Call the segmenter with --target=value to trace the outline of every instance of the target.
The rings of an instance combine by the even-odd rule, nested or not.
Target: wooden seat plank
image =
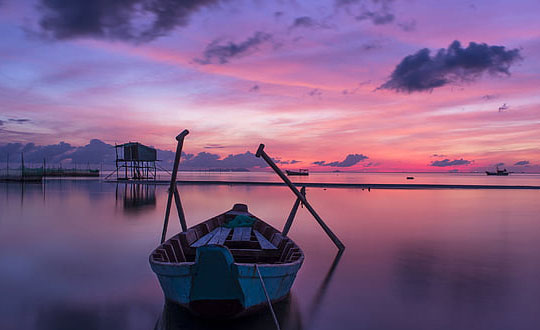
[[[238,227],[234,228],[232,239],[234,241],[249,241],[249,238],[251,234],[251,227]]]
[[[219,231],[209,240],[207,244],[213,244],[222,245],[226,242],[225,241],[231,230],[231,228],[222,227],[218,227]]]
[[[215,235],[215,234],[219,232],[221,227],[218,227],[214,229],[214,230],[207,234],[202,237],[193,243],[193,244],[190,246],[194,248],[206,245]]]
[[[278,248],[274,245],[263,236],[259,231],[255,230],[253,231],[260,245],[263,250],[274,250]]]
[[[248,229],[244,230],[242,240],[245,241],[250,241],[251,235],[252,227],[245,227]]]

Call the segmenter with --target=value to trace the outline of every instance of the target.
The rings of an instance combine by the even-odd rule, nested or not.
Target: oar
[[[177,173],[178,169],[184,140],[185,136],[189,134],[189,130],[185,130],[175,137],[178,142],[176,152],[170,184],[165,216],[162,235],[161,238],[161,242],[162,244],[165,240],[168,224],[173,195],[177,194],[176,185]],[[177,207],[182,228],[183,231],[187,230],[186,226],[185,219],[181,205],[178,205],[179,201],[179,196],[177,199]]]
[[[339,250],[343,250],[345,247],[341,241],[338,238],[324,222],[307,200],[304,196],[275,164],[272,159],[268,156],[264,150],[265,145],[261,143],[256,153],[256,157],[262,157],[266,162],[276,173],[289,187],[291,190],[297,197],[306,207],[323,229],[333,242],[338,248]]]

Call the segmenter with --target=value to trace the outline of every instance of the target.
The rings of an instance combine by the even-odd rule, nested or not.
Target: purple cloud
[[[479,44],[472,42],[465,48],[461,47],[460,42],[456,40],[446,49],[440,49],[434,56],[430,56],[430,50],[426,48],[404,58],[396,67],[388,81],[378,88],[410,93],[415,92],[430,91],[437,87],[441,87],[455,81],[473,81],[486,72],[492,75],[504,74],[510,76],[509,67],[522,58],[518,49],[506,50],[505,46],[489,46],[484,43]]]
[[[273,36],[270,34],[258,31],[246,40],[239,43],[235,43],[231,41],[223,43],[219,39],[215,40],[208,44],[203,54],[203,58],[198,58],[194,59],[195,62],[203,65],[212,64],[226,64],[232,58],[244,55],[252,51],[257,50],[259,45],[269,41]]]
[[[345,160],[341,161],[336,161],[328,163],[325,161],[318,161],[312,163],[321,166],[342,167],[350,167],[364,160],[369,158],[369,157],[362,154],[350,154],[346,156]]]
[[[167,34],[177,27],[187,25],[192,14],[206,7],[216,6],[226,0],[173,1],[169,0],[118,0],[98,1],[76,0],[41,0],[38,7],[41,16],[39,22],[42,31],[45,36],[55,39],[70,39],[84,37],[89,37],[116,40],[127,40],[139,42],[146,42]],[[141,17],[150,18],[149,22],[143,28],[139,23]]]
[[[433,161],[431,162],[430,166],[439,167],[457,166],[468,165],[472,163],[472,161],[461,159],[450,160],[448,159],[443,159],[445,160],[441,160]]]

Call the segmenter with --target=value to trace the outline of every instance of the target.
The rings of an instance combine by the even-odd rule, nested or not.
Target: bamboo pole
[[[284,227],[282,231],[282,235],[287,236],[288,233],[295,217],[299,206],[301,202],[301,200],[297,198],[295,202]],[[303,186],[300,191],[300,192],[305,198],[305,186]]]
[[[338,249],[343,250],[345,247],[339,239],[331,230],[313,208],[306,199],[294,185],[276,165],[270,157],[268,156],[264,150],[264,144],[260,144],[260,145],[256,153],[256,157],[262,157],[267,163],[276,173],[289,187],[291,190],[297,197],[306,207],[333,242],[338,248]]]
[[[175,194],[176,190],[176,183],[177,173],[179,165],[183,144],[185,136],[189,134],[189,130],[185,130],[175,137],[178,142],[173,167],[173,171],[171,175],[171,180],[170,184],[168,197],[166,211],[161,240],[162,244],[165,240],[168,224],[173,195]],[[185,222],[185,218],[182,211],[181,206],[178,210],[181,223],[183,218],[184,223],[182,224],[182,228],[186,227]],[[182,215],[179,213],[182,212]]]

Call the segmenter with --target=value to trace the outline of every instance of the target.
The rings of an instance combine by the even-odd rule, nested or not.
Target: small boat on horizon
[[[309,174],[309,170],[307,169],[300,169],[296,170],[286,170],[286,174],[290,176],[308,176]]]
[[[500,170],[497,165],[496,170],[496,172],[485,171],[487,176],[507,176],[511,173],[506,170],[507,169]]]

